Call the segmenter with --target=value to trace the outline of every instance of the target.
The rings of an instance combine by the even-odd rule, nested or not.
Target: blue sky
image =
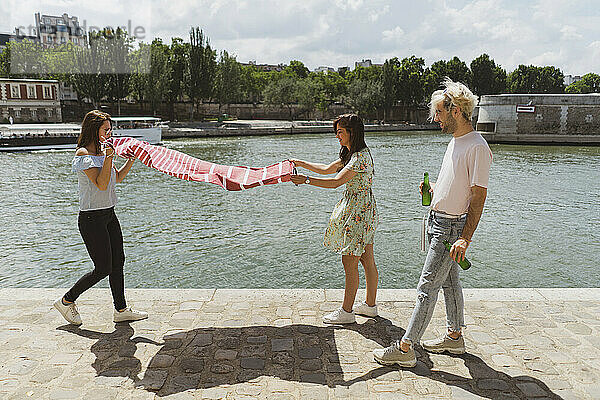
[[[293,59],[299,59],[312,69],[323,65],[335,67],[348,65],[353,67],[354,61],[368,58],[379,64],[388,58],[415,55],[425,58],[426,64],[456,56],[467,62],[485,52],[510,71],[520,64],[553,65],[561,68],[565,74],[581,75],[590,72],[600,73],[600,6],[596,0],[532,0],[528,1],[502,0],[449,1],[443,0],[400,1],[380,0],[243,0],[237,1],[215,0],[104,0],[99,1],[77,0],[1,0],[0,5],[0,32],[10,32],[17,26],[26,26],[34,23],[34,12],[59,15],[65,12],[76,16],[88,26],[128,25],[145,27],[147,42],[149,37],[160,37],[168,43],[175,36],[187,38],[190,26],[200,26],[210,38],[212,46],[218,50],[224,49],[236,55],[239,61],[255,60],[260,63],[286,63]]]

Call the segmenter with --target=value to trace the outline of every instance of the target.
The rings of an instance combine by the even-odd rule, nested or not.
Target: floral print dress
[[[369,149],[366,148],[353,154],[345,167],[358,173],[347,182],[344,195],[336,205],[331,215],[324,237],[323,245],[339,254],[361,256],[367,244],[373,244],[375,231],[378,224],[378,217],[375,199],[371,190],[374,171],[373,163]]]

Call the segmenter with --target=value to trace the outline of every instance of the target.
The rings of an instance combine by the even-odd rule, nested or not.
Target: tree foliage
[[[490,58],[487,54],[483,54],[472,61],[470,65],[473,77],[473,92],[479,96],[489,94],[498,94],[504,92],[506,89],[506,80],[507,78],[506,71],[496,64],[494,60]]]
[[[593,73],[588,73],[582,77],[582,79],[575,82],[566,87],[565,90],[566,93],[575,94],[600,93],[600,75]]]

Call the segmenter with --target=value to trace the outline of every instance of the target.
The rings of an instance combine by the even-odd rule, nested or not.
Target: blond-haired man
[[[464,326],[464,304],[458,263],[463,260],[481,216],[486,197],[492,154],[486,140],[474,130],[470,120],[478,98],[464,85],[446,78],[443,89],[432,93],[430,105],[430,119],[439,123],[443,133],[449,133],[453,136],[448,145],[437,180],[432,186],[433,196],[427,230],[430,245],[417,288],[417,301],[410,321],[403,338],[387,348],[374,350],[373,354],[376,361],[386,365],[393,364],[410,367],[417,363],[413,346],[419,342],[432,317],[439,290],[443,289],[445,299],[447,323],[447,334],[442,338],[423,342],[422,346],[426,351],[459,354],[466,352],[461,330]],[[449,253],[444,244],[446,240],[452,243]]]

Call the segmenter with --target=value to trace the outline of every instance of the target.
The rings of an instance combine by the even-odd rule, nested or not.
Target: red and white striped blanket
[[[160,146],[156,146],[130,137],[112,137],[105,142],[106,145],[112,145],[117,155],[126,158],[137,158],[145,165],[172,176],[185,180],[212,183],[231,191],[237,191],[264,185],[272,184],[290,181],[290,176],[294,167],[293,163],[287,160],[265,167],[259,168],[221,165],[201,160],[175,150]]]

